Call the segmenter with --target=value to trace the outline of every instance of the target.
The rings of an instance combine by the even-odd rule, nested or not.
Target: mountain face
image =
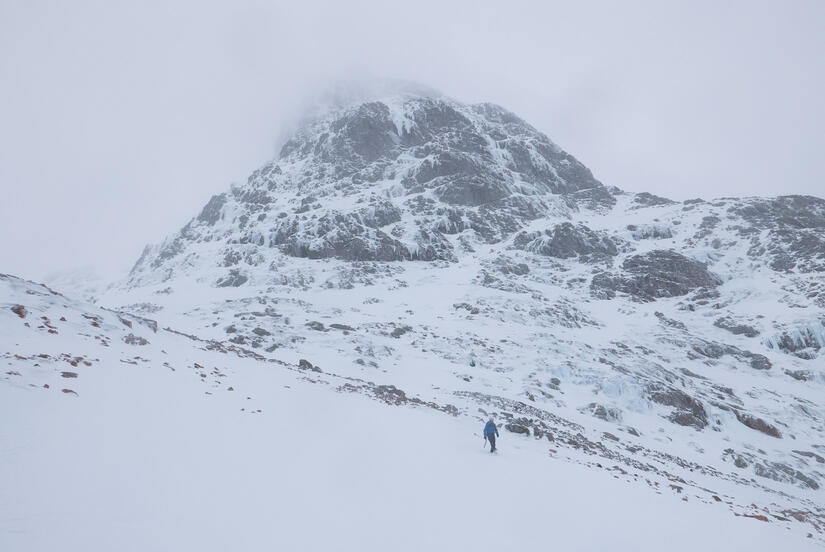
[[[428,408],[467,422],[469,431],[489,415],[495,415],[511,437],[560,459],[608,470],[636,484],[675,494],[824,537],[825,432],[825,199],[799,196],[675,201],[645,193],[630,193],[601,184],[584,165],[512,113],[491,104],[467,105],[435,95],[396,94],[338,107],[300,127],[275,159],[254,172],[246,182],[212,198],[178,233],[144,251],[126,280],[97,299],[100,304],[153,319],[182,332],[303,371],[340,392],[364,394],[387,404]]]
[[[454,261],[471,243],[500,244],[529,223],[550,215],[567,217],[583,208],[591,210],[613,206],[616,198],[579,162],[515,115],[490,104],[467,106],[451,101],[424,97],[405,97],[359,104],[303,127],[283,146],[279,159],[252,173],[246,185],[212,198],[197,218],[189,223],[179,234],[157,248],[147,250],[134,269],[129,282],[141,285],[167,276],[191,242],[221,242],[228,245],[219,252],[225,267],[271,263],[271,249],[290,257],[352,261]],[[227,285],[239,282],[244,276],[239,275],[222,281]]]

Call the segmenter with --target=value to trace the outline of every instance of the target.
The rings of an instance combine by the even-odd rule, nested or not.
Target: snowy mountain
[[[224,194],[213,197],[177,234],[145,250],[128,277],[96,299],[112,311],[65,299],[31,283],[3,276],[2,325],[20,339],[3,351],[11,366],[0,387],[20,412],[31,395],[64,385],[58,369],[73,359],[82,370],[67,394],[90,410],[130,370],[145,369],[143,392],[188,396],[193,410],[230,409],[266,420],[271,409],[301,447],[306,436],[292,427],[323,412],[328,424],[366,408],[358,424],[386,416],[402,426],[410,450],[437,469],[445,453],[451,472],[431,492],[464,478],[458,472],[493,478],[487,467],[453,467],[456,458],[473,465],[488,459],[464,450],[479,445],[482,420],[494,415],[502,427],[501,459],[509,470],[494,477],[529,478],[537,492],[519,509],[528,521],[552,503],[554,488],[598,502],[605,488],[630,501],[659,505],[642,511],[666,525],[682,512],[708,529],[679,537],[687,550],[733,530],[753,547],[825,543],[825,509],[821,506],[825,481],[825,200],[803,196],[677,201],[602,185],[580,162],[512,113],[491,104],[467,105],[434,93],[402,92],[342,103],[306,122],[282,148],[280,155]],[[377,440],[356,441],[379,460],[396,461],[380,447],[403,446],[387,429]],[[445,441],[435,459],[413,421]],[[594,540],[576,549],[599,550],[630,535],[613,533],[614,540]],[[521,536],[524,546],[542,542],[536,526]],[[601,511],[600,524],[611,514],[635,527],[625,513]],[[347,452],[348,441],[318,429]],[[362,474],[348,451],[342,464]],[[675,534],[659,527],[651,536],[671,539]],[[626,541],[644,551],[662,544]]]

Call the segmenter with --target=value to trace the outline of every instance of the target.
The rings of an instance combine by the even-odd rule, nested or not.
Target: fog
[[[559,2],[238,2],[48,2],[0,0],[0,271],[38,280],[51,272],[89,265],[108,278],[129,269],[145,246],[180,228],[208,199],[276,155],[278,147],[310,99],[332,83],[354,78],[398,78],[422,83],[464,102],[491,101],[513,110],[587,165],[602,182],[632,191],[647,191],[674,198],[795,194],[825,195],[825,2]]]

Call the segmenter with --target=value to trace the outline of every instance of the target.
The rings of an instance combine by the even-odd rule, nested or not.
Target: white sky
[[[632,191],[648,191],[678,199],[732,195],[825,194],[825,1],[519,2],[374,1],[320,2],[152,2],[0,0],[0,271],[40,280],[48,272],[89,265],[108,275],[129,269],[147,242],[155,242],[181,227],[210,198],[276,155],[284,131],[306,99],[328,83],[354,73],[419,81],[463,101],[494,101],[517,113],[591,168],[602,182]]]

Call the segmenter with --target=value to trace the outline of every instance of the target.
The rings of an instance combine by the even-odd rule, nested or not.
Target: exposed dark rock
[[[726,330],[736,335],[744,335],[747,337],[755,337],[759,335],[759,331],[751,326],[744,324],[740,324],[728,317],[726,317],[717,319],[714,323],[715,326]]]
[[[310,321],[305,324],[305,325],[311,329],[313,330],[325,332],[328,331],[325,327],[323,323],[316,321]]]
[[[774,426],[768,423],[762,419],[752,415],[735,410],[734,411],[737,419],[744,425],[750,428],[761,432],[767,435],[777,438],[781,438],[782,436],[779,430]]]
[[[330,324],[331,328],[340,330],[345,331],[355,331],[355,328],[352,327],[348,325],[336,323]]]
[[[798,324],[795,328],[790,328],[764,341],[769,348],[805,359],[813,359],[817,357],[820,351],[825,345],[825,318],[811,320],[806,324]]]
[[[136,345],[140,346],[149,344],[149,341],[144,338],[139,336],[135,336],[134,334],[130,333],[122,339],[127,344],[132,345]]]
[[[459,303],[453,305],[453,308],[457,310],[462,309],[466,310],[471,314],[478,314],[481,312],[478,308],[471,305],[467,303]]]
[[[391,336],[395,338],[399,338],[403,335],[412,330],[413,329],[409,326],[403,326],[393,329],[393,330],[390,334]]]
[[[238,287],[242,285],[248,281],[248,277],[240,272],[238,269],[232,269],[227,276],[218,279],[216,283],[217,287]]]
[[[675,409],[667,419],[677,424],[685,426],[691,426],[701,430],[708,425],[708,420],[707,413],[701,402],[681,390],[661,384],[651,384],[647,390],[648,396],[650,400],[659,404],[672,407]]]
[[[825,199],[808,196],[791,195],[772,198],[749,199],[743,204],[731,207],[730,211],[738,215],[758,228],[786,227],[800,229],[825,229]]]
[[[606,406],[596,403],[591,403],[580,410],[602,420],[617,423],[622,421],[622,413],[620,409]]]
[[[529,274],[530,270],[529,266],[525,263],[520,263],[516,262],[512,259],[505,256],[497,257],[493,262],[493,264],[500,274],[508,275],[521,276]]]
[[[719,359],[726,355],[730,355],[749,363],[752,368],[759,370],[768,370],[772,368],[772,364],[768,358],[763,355],[754,353],[740,349],[734,346],[721,343],[702,340],[696,340],[692,346],[692,352],[697,353],[704,357],[712,359]],[[698,358],[694,356],[691,358]]]
[[[168,270],[163,277],[170,277],[176,267],[168,261],[188,253],[193,243],[223,239],[231,248],[225,252],[224,267],[236,267],[243,262],[265,260],[267,253],[238,249],[237,245],[277,248],[286,255],[315,259],[335,258],[349,262],[456,261],[453,243],[444,236],[472,232],[485,243],[507,240],[527,223],[552,213],[613,207],[617,190],[607,189],[582,164],[521,119],[499,107],[487,104],[467,106],[439,97],[415,94],[403,98],[405,118],[401,123],[385,102],[374,101],[329,112],[329,116],[307,122],[284,144],[279,158],[252,173],[244,186],[234,186],[229,193],[213,197],[195,219],[159,247],[146,249],[131,273],[130,283],[136,283],[161,266]],[[352,196],[366,191],[373,182],[398,180],[408,194],[366,194],[340,212],[329,207],[328,196]],[[240,209],[232,222],[231,232],[211,228],[220,225],[231,201]],[[268,213],[277,193],[292,204],[275,214]],[[242,286],[244,275],[221,278],[216,285]],[[524,263],[502,268],[505,274],[524,275]],[[281,170],[284,165],[305,167],[299,172]],[[460,242],[466,247],[473,239],[463,235]]]
[[[312,363],[305,359],[300,359],[298,364],[298,368],[302,370],[307,370],[315,372],[322,373],[321,368],[312,364]]]
[[[662,324],[680,330],[686,331],[687,327],[682,322],[668,318],[662,313],[658,311],[654,313],[656,317],[660,320]]]
[[[642,193],[639,193],[634,196],[634,203],[638,205],[647,207],[651,206],[672,205],[677,203],[669,199],[658,196],[645,192]]]
[[[770,265],[774,270],[787,272],[795,270],[805,273],[822,271],[822,265],[825,260],[825,200],[809,196],[782,196],[776,198],[750,199],[730,207],[729,211],[748,222],[748,226],[739,228],[740,234],[751,239],[753,245],[747,254],[752,258],[761,259],[767,256],[771,259]],[[766,239],[755,234],[764,230],[768,231]]]
[[[825,457],[810,451],[793,450],[792,452],[801,456],[814,459],[819,463],[825,463]]]
[[[214,195],[204,207],[198,218],[198,220],[213,226],[221,217],[222,209],[227,199],[225,192],[224,194]]]
[[[591,282],[591,291],[594,296],[600,298],[613,298],[617,292],[627,293],[639,301],[650,301],[661,298],[681,296],[700,288],[716,287],[722,283],[719,277],[708,271],[706,264],[686,257],[673,251],[655,250],[646,254],[629,257],[623,264],[624,274],[614,275],[607,273],[600,273],[594,276]]]
[[[261,337],[267,336],[271,335],[271,332],[270,332],[265,329],[260,327],[257,327],[252,330],[252,333]]]
[[[405,392],[392,385],[375,385],[371,383],[363,383],[359,385],[355,385],[347,383],[338,388],[338,391],[353,392],[361,392],[372,395],[379,400],[387,404],[400,406],[404,405],[421,406],[430,408],[444,412],[456,417],[459,413],[457,408],[450,404],[442,405],[432,402],[426,402],[416,397],[407,396]]]
[[[530,430],[526,427],[522,425],[514,423],[507,423],[504,427],[506,430],[514,433],[528,435],[530,434]]]
[[[569,194],[568,198],[570,202],[576,204],[581,208],[605,212],[612,208],[616,203],[616,198],[614,194],[621,193],[618,189],[612,187],[610,188],[600,185],[585,189]]]
[[[766,356],[746,351],[739,351],[738,356],[747,360],[752,368],[758,370],[769,370],[772,368],[772,364]]]
[[[766,478],[781,482],[786,482],[794,484],[801,487],[806,487],[814,490],[819,489],[819,485],[816,480],[800,471],[784,463],[765,461],[754,463],[754,472],[757,476]]]
[[[78,376],[77,372],[64,371],[62,372],[61,373],[61,377],[66,378],[77,378]]]
[[[118,320],[125,326],[129,328],[133,327],[132,321],[129,320],[121,316],[118,316]]]
[[[785,373],[795,379],[801,381],[807,381],[811,380],[814,376],[813,372],[809,370],[786,370]]]
[[[698,232],[694,235],[694,239],[699,240],[711,235],[716,228],[721,222],[721,218],[714,215],[704,216],[698,228]]]
[[[547,230],[542,233],[527,233],[523,232],[515,237],[513,243],[513,247],[548,256],[559,258],[570,258],[589,255],[614,257],[618,252],[616,245],[612,240],[603,233],[597,233],[582,224],[575,225],[566,222],[555,226],[552,230]]]
[[[26,317],[27,313],[27,311],[23,305],[18,304],[11,307],[12,312],[14,312],[17,316],[21,318],[21,319]]]
[[[376,200],[370,207],[362,209],[357,213],[364,225],[373,228],[381,228],[391,224],[399,222],[401,218],[402,211],[388,200]]]
[[[455,260],[452,246],[439,232],[432,230],[422,230],[417,237],[418,248],[411,249],[390,235],[365,223],[360,214],[344,214],[330,211],[308,222],[296,217],[279,220],[270,236],[270,244],[278,247],[287,255],[313,259],[336,258],[347,261],[374,261],[383,262],[409,260],[431,261],[436,260]],[[368,224],[379,224],[373,220],[367,219]]]

